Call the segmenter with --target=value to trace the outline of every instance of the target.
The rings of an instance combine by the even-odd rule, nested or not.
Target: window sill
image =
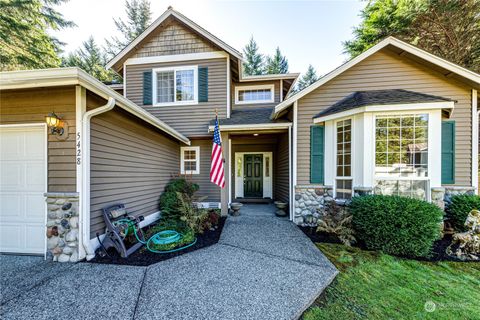
[[[161,103],[157,103],[151,105],[154,107],[172,106],[189,105],[198,105],[198,101],[189,101],[185,102],[175,102]]]

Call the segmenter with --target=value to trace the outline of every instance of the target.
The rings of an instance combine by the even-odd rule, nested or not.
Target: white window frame
[[[152,98],[153,106],[161,106],[184,105],[191,105],[198,104],[198,65],[193,65],[191,66],[167,67],[160,68],[156,68],[152,69]],[[189,101],[176,101],[176,90],[177,84],[176,77],[177,71],[184,71],[186,70],[193,70],[194,84],[194,89],[193,87],[194,95],[194,99]],[[168,72],[173,70],[174,74],[174,102],[167,102],[161,103],[157,102],[157,74],[160,72]]]
[[[241,105],[254,104],[274,103],[275,99],[275,88],[274,84],[265,84],[267,85],[263,85],[241,86],[236,86],[235,89],[235,104]],[[268,89],[272,92],[270,100],[263,100],[243,101],[239,101],[239,92],[241,91],[256,90],[261,90],[264,89]]]
[[[181,174],[200,174],[200,146],[191,146],[189,147],[181,147],[181,151],[180,149],[181,155],[180,168]],[[195,154],[196,170],[185,170],[184,161],[185,161],[184,154],[185,151],[195,151]]]
[[[351,192],[352,198],[354,195],[353,187],[354,165],[354,160],[355,162],[354,155],[354,138],[355,122],[353,117],[347,117],[343,118],[337,119],[333,121],[334,139],[334,179],[334,198],[337,198],[337,180],[348,180],[352,181],[352,187]],[[337,173],[337,133],[337,123],[346,120],[350,120],[351,126],[351,141],[350,139],[351,147],[350,172],[350,176],[338,176]]]
[[[441,112],[440,115],[440,119],[436,119],[434,110],[419,110],[413,111],[401,111],[381,112],[373,113],[372,119],[373,121],[372,126],[373,148],[372,170],[373,180],[373,189],[375,186],[377,180],[404,181],[426,181],[426,187],[425,192],[426,194],[425,201],[431,201],[431,188],[435,186],[432,185],[432,176],[436,176],[434,162],[441,163],[438,159],[435,159],[434,154],[436,150],[435,141],[436,140],[440,141],[439,134],[441,132]],[[428,150],[427,175],[426,177],[397,177],[376,175],[376,121],[377,117],[388,116],[401,116],[410,115],[415,116],[424,114],[428,115],[428,138],[427,136]],[[438,126],[437,127],[436,120],[440,120]]]

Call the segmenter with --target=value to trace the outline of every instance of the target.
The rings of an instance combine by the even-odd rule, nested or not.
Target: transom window
[[[184,174],[199,174],[200,172],[200,147],[182,147],[181,150],[181,173]]]
[[[428,114],[377,116],[375,122],[375,178],[376,182],[375,193],[407,196],[417,198],[425,199],[426,197],[428,170]]]
[[[236,87],[235,90],[236,95],[235,96],[236,104],[240,104],[263,103],[274,103],[274,85],[263,85],[261,86],[248,86]]]
[[[193,104],[198,102],[197,93],[197,66],[192,66],[190,67],[160,68],[153,70],[153,105]]]
[[[337,144],[336,161],[336,197],[343,199],[350,199],[352,195],[351,163],[352,137],[352,127],[351,118],[346,120],[338,121],[336,125]]]

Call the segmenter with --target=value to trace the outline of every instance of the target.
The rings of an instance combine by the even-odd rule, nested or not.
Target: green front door
[[[263,197],[263,154],[250,154],[248,155],[244,155],[244,197]]]

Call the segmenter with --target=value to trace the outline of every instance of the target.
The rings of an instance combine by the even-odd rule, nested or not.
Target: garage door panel
[[[22,252],[25,247],[24,237],[25,238],[24,232],[21,225],[10,223],[6,223],[2,222],[0,226],[0,247],[2,248],[2,252]]]
[[[0,197],[0,222],[13,221],[20,221],[24,220],[25,216],[24,215],[25,209],[24,204],[25,206],[24,196],[20,194],[11,192],[7,193],[5,192],[1,192]]]
[[[1,186],[0,191],[4,191],[19,190],[24,186],[24,165],[16,161],[15,162],[10,160],[11,161],[1,161],[1,165],[0,174],[1,178],[0,179]],[[3,147],[2,150],[3,153]]]
[[[0,131],[1,152],[0,159],[3,160],[16,160],[23,157],[24,152],[23,149],[23,145],[21,141],[24,138],[18,134],[17,130],[11,130],[5,129]]]
[[[44,197],[46,190],[46,154],[45,149],[46,137],[44,127],[17,126],[19,127],[0,127],[0,219],[0,252],[44,254],[45,238],[45,223],[46,205]]]
[[[25,178],[26,186],[29,190],[36,191],[41,191],[44,189],[45,181],[44,163],[37,161],[38,162],[29,163],[25,164]]]
[[[43,223],[39,223],[37,224],[29,224],[25,226],[25,240],[26,248],[29,248],[32,252],[37,253],[43,253],[44,248],[45,244],[45,235]]]

